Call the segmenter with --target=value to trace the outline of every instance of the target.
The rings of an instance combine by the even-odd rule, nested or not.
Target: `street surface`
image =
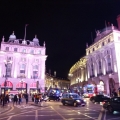
[[[4,113],[0,114],[0,120],[120,120],[120,113],[110,114],[103,109],[102,110],[102,106],[98,104],[94,104],[87,100],[88,101],[86,106],[85,107],[81,107],[65,106],[62,105],[61,102],[53,101],[47,102],[43,102],[43,106],[42,107],[33,105],[30,105],[33,103],[31,102],[27,105],[26,106],[25,102],[20,105],[15,105],[13,106],[11,102],[10,104],[12,107],[10,110]]]

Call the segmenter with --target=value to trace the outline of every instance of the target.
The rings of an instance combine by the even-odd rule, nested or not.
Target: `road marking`
[[[36,109],[35,114],[35,120],[38,120],[38,111]]]
[[[7,115],[16,114],[14,113],[8,113]]]
[[[36,111],[36,110],[32,110],[30,111],[29,109],[29,111],[16,114],[15,115],[11,115],[11,117],[17,116],[20,115],[27,113],[33,112]],[[10,116],[5,116],[7,117],[3,117],[1,118],[0,116],[0,119],[5,119],[9,117]],[[42,110],[40,108],[38,109],[37,110]],[[2,113],[2,115],[3,115],[3,114]]]
[[[104,109],[102,108],[98,117],[98,120],[101,120],[102,118],[103,113]]]
[[[7,120],[9,120],[13,117],[11,115]]]
[[[106,120],[106,109],[104,115],[104,120]]]
[[[58,112],[51,106],[50,106],[52,110],[54,110],[57,114],[63,118],[63,120],[68,120],[65,118]]]
[[[12,111],[14,108],[15,107],[11,106],[12,108],[8,111],[1,114],[3,115]]]

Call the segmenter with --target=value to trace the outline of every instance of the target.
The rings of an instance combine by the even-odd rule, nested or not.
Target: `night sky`
[[[46,42],[46,53],[48,57],[46,61],[46,70],[48,73],[49,69],[51,69],[51,73],[52,75],[55,70],[57,73],[57,77],[66,78],[70,68],[74,63],[78,61],[81,57],[85,55],[86,41],[89,45],[92,44],[91,33],[93,34],[93,38],[95,38],[95,29],[100,30],[104,28],[105,26],[105,19],[107,24],[109,22],[117,26],[117,23],[116,18],[119,13],[120,15],[120,0],[46,0],[4,0],[0,0],[0,37],[1,39],[4,34],[6,42],[8,40],[9,36],[12,32],[13,31],[15,31],[15,34],[18,39],[23,39],[24,37],[24,28],[25,24],[30,24],[27,28],[27,35],[26,39],[31,40],[34,38],[34,37],[36,33],[40,41],[40,45],[42,46],[44,41]]]

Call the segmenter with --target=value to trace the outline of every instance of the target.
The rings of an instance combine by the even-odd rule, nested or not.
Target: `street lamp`
[[[13,62],[9,60],[4,60],[5,65],[6,69],[5,76],[4,89],[3,104],[4,107],[5,103],[5,95],[6,83],[8,75],[8,64]]]
[[[21,85],[21,92],[22,94],[23,83],[24,83],[23,79],[20,81]]]

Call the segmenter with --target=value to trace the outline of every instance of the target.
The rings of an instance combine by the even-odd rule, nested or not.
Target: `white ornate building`
[[[4,37],[2,38],[0,54],[0,83],[1,91],[3,94],[4,86],[8,92],[11,90],[18,90],[23,92],[27,91],[29,93],[33,92],[40,91],[44,92],[45,86],[45,62],[47,57],[46,54],[46,50],[45,43],[41,46],[39,45],[39,41],[35,35],[35,38],[31,41],[27,40],[17,39],[13,32],[12,36],[11,34],[7,42],[4,41]],[[7,66],[4,65],[7,64]],[[6,84],[5,82],[6,79]]]
[[[101,31],[97,31],[96,33],[96,37],[94,43],[87,48],[86,50],[87,68],[88,83],[93,84],[97,87],[97,91],[105,92],[106,94],[111,95],[113,90],[116,89],[117,91],[120,86],[120,17],[119,15],[117,19],[118,23],[118,29],[112,25],[108,27]]]

